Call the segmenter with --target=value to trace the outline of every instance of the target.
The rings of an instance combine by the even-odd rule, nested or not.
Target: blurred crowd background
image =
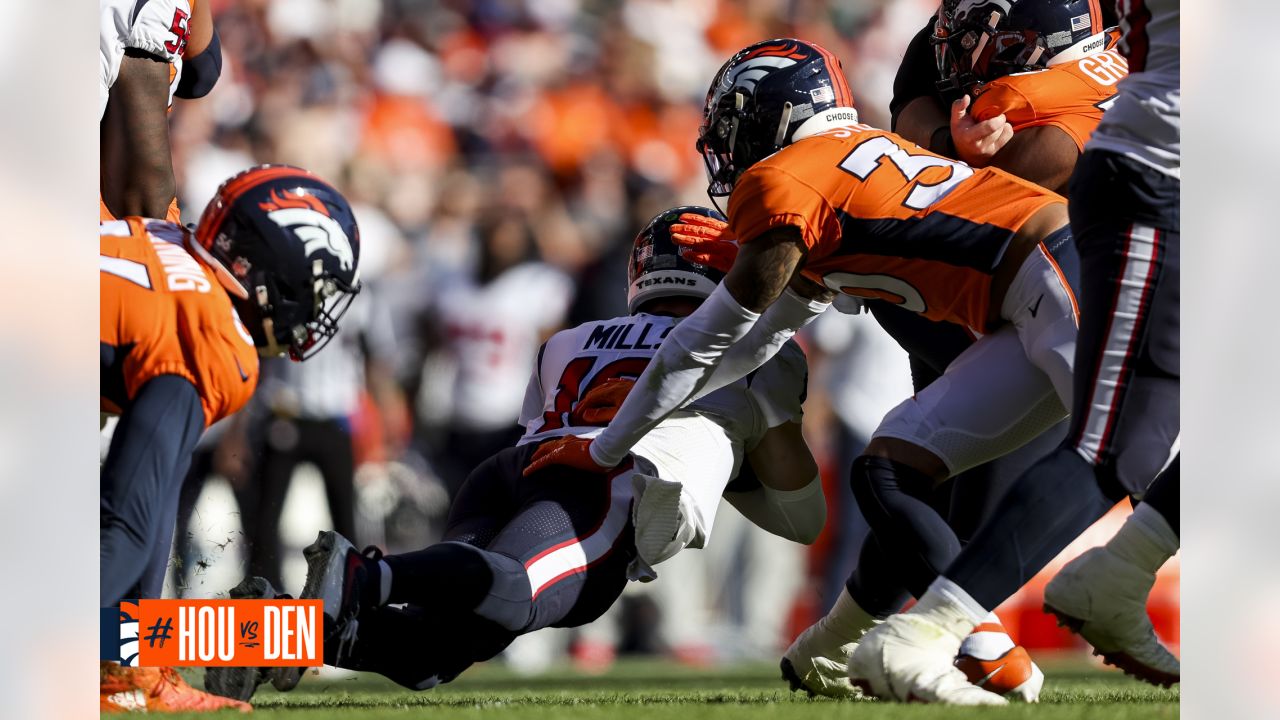
[[[705,172],[694,147],[704,94],[716,69],[737,49],[768,37],[795,36],[823,44],[842,60],[863,122],[887,128],[892,80],[906,44],[937,6],[928,0],[209,0],[223,44],[223,75],[207,99],[174,102],[172,146],[184,220],[193,223],[221,181],[247,166],[267,161],[302,165],[337,185],[353,203],[360,227],[362,291],[334,345],[307,363],[267,362],[252,407],[207,433],[186,486],[169,591],[198,597],[222,594],[247,572],[268,576],[287,592],[299,591],[306,571],[299,550],[326,526],[390,551],[414,550],[438,538],[451,496],[473,465],[518,438],[517,415],[538,347],[555,329],[625,313],[626,259],[633,237],[652,215],[675,204],[707,204]],[[537,633],[512,647],[507,660],[531,670],[569,655],[582,667],[604,666],[619,652],[665,653],[694,664],[749,658],[770,659],[836,597],[866,531],[847,491],[847,469],[884,413],[911,392],[906,357],[868,318],[828,314],[802,337],[812,367],[804,430],[822,466],[830,511],[827,532],[811,549],[787,543],[750,527],[724,505],[707,550],[683,553],[661,567],[659,582],[632,586],[612,615],[579,633]]]

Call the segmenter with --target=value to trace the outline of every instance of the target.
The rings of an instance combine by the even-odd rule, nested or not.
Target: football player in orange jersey
[[[1127,75],[1127,61],[1113,48],[1119,37],[1113,14],[1098,7],[1096,0],[947,0],[941,4],[936,16],[911,42],[897,74],[891,108],[894,131],[922,146],[975,166],[995,166],[1064,194],[1067,181],[1090,134],[1115,96],[1117,83]],[[945,105],[951,105],[949,122]]]
[[[307,171],[287,166],[260,166],[240,173],[224,183],[206,209],[195,232],[173,223],[136,216],[100,225],[101,324],[100,331],[101,408],[120,417],[101,471],[101,605],[112,608],[127,598],[158,598],[174,529],[177,498],[193,448],[204,428],[242,408],[255,389],[259,355],[283,355],[302,360],[318,351],[337,330],[337,322],[358,291],[359,236],[351,208],[339,192]],[[123,667],[102,663],[102,709],[195,710],[241,705],[195,691],[169,669]]]
[[[910,45],[897,74],[891,106],[895,132],[920,145],[976,166],[994,166],[1062,193],[1088,138],[1102,117],[1105,106],[1115,98],[1116,84],[1126,73],[1127,62],[1112,48],[1118,36],[1113,15],[1088,0],[1019,0],[1004,2],[946,0]],[[966,472],[956,479],[951,492],[935,498],[935,506],[965,543],[1004,492],[1026,468],[1054,449],[1067,433],[1065,420],[1010,454]],[[961,327],[934,324],[891,304],[876,301],[867,307],[909,353],[914,386],[918,391],[936,379],[973,340]],[[849,640],[833,629],[851,624],[841,613],[849,606],[838,602],[827,614],[798,637],[785,653],[784,668],[793,685],[826,695],[828,688],[842,689],[846,675],[844,662],[836,659]],[[884,566],[874,543],[864,544],[857,569],[848,580],[849,593],[877,616],[900,606],[906,590],[892,587],[891,573],[876,570]],[[1074,275],[1079,262],[1070,244],[1057,255],[1068,277]],[[970,667],[970,678],[981,678],[989,673],[983,662]],[[952,105],[951,122],[948,126],[946,102],[962,94]]]
[[[1119,96],[1096,129],[1070,181],[1071,213],[1084,291],[1074,380],[1075,412],[1066,441],[1024,473],[1002,497],[996,510],[916,607],[868,633],[850,658],[850,671],[882,696],[903,698],[920,680],[943,670],[946,654],[981,617],[982,610],[999,604],[1124,496],[1148,493],[1113,541],[1072,561],[1045,589],[1046,608],[1071,622],[1106,660],[1149,682],[1166,685],[1179,681],[1178,661],[1156,641],[1144,604],[1158,568],[1177,550],[1179,391],[1180,24],[1177,0],[1126,0],[1116,4],[1125,14],[1123,47],[1133,72],[1119,87]],[[940,699],[951,702],[969,701],[947,694]]]
[[[712,198],[729,196],[729,227],[742,246],[725,281],[703,306],[673,331],[608,428],[593,440],[568,439],[543,446],[529,470],[559,463],[583,469],[615,467],[642,433],[693,397],[750,373],[792,334],[835,302],[874,300],[894,303],[924,318],[965,326],[983,336],[956,359],[940,379],[889,413],[852,469],[853,490],[876,538],[909,589],[920,596],[959,549],[954,532],[920,497],[952,475],[1015,449],[1067,415],[1076,329],[1075,297],[1050,253],[1070,241],[1062,197],[996,169],[978,169],[923,151],[894,134],[860,124],[839,62],[822,48],[799,40],[761,42],[738,53],[721,68],[710,88],[698,145],[708,166]],[[914,689],[926,699],[957,693],[980,702],[1001,698],[971,685],[956,669]],[[1040,679],[1029,677],[1023,698],[1035,699]],[[875,619],[864,613],[860,625],[870,627]]]

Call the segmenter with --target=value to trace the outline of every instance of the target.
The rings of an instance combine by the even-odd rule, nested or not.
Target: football
[[[1036,702],[1044,680],[1043,674],[1033,662],[1025,649],[1014,644],[1009,635],[1000,626],[991,626],[992,630],[984,630],[985,624],[978,627],[965,641],[953,664],[963,672],[972,683],[994,693],[1029,702]]]

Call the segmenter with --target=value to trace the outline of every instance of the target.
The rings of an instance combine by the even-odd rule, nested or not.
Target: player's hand
[[[611,422],[636,381],[628,378],[614,378],[592,388],[578,401],[569,417],[571,426],[603,426]]]
[[[605,473],[610,469],[597,464],[589,453],[591,439],[572,436],[564,436],[544,443],[536,450],[530,463],[522,473],[526,477],[549,467],[558,465],[595,473]]]
[[[680,223],[671,225],[670,230],[672,240],[678,245],[686,249],[682,256],[692,262],[709,266],[721,272],[728,272],[732,266],[738,252],[738,245],[726,222],[695,213],[684,213],[679,217]]]
[[[984,167],[990,160],[1012,137],[1013,131],[1012,125],[1008,123],[1004,113],[980,122],[968,112],[971,104],[971,97],[966,95],[952,103],[950,124],[952,137],[959,159],[975,167]]]

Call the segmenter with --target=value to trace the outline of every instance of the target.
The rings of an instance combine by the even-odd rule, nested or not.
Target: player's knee
[[[1117,436],[1113,447],[1100,455],[1082,452],[1073,444],[1072,449],[1083,456],[1094,457],[1092,463],[1097,483],[1107,497],[1118,501],[1127,496],[1142,496],[1153,481],[1169,464],[1176,453],[1175,442],[1152,433]]]
[[[938,455],[916,443],[898,438],[897,437],[874,437],[863,452],[863,457],[881,458],[911,470],[913,475],[922,475],[930,479],[930,487],[945,480],[951,475],[946,464]]]
[[[937,479],[911,465],[882,455],[863,454],[854,461],[850,477],[851,489],[865,516],[873,514],[879,509],[895,506],[894,495],[899,493],[918,498],[926,497],[937,484]]]

